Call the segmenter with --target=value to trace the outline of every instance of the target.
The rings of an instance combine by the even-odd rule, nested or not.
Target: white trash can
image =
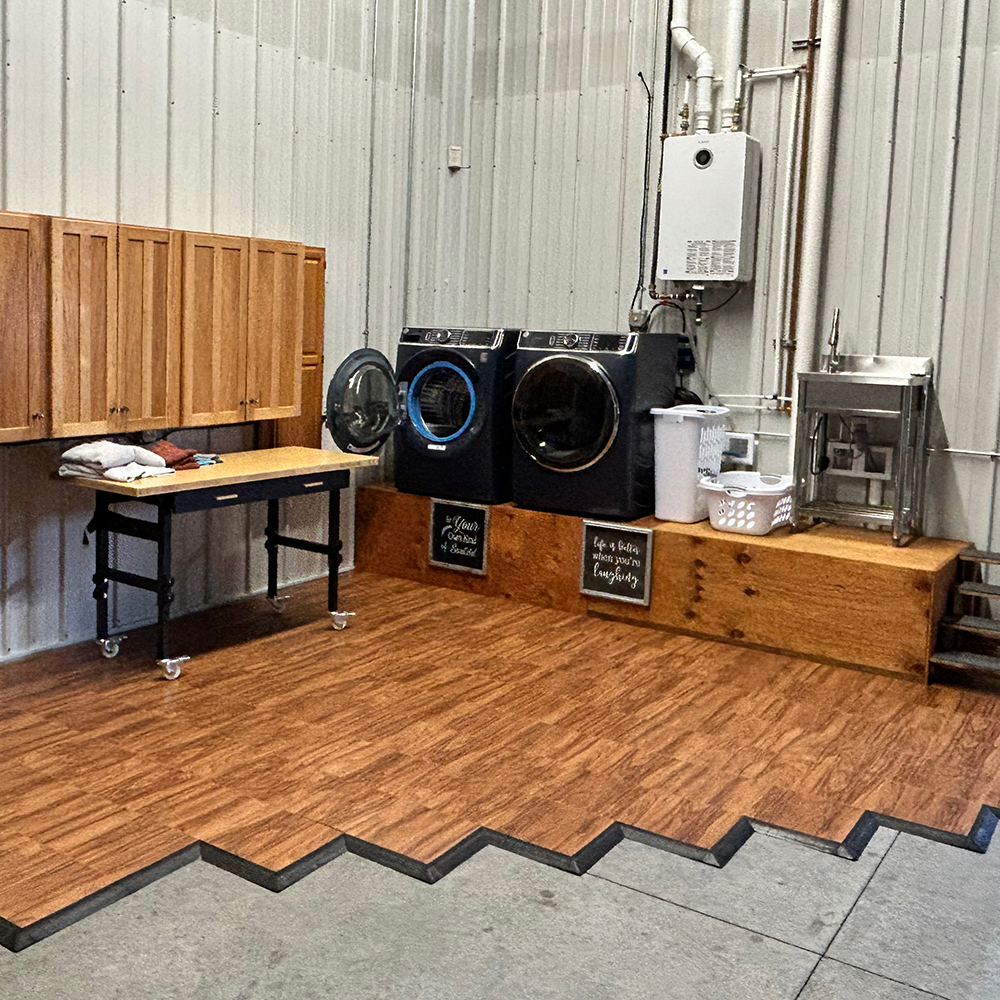
[[[698,486],[702,477],[719,475],[726,436],[725,424],[729,409],[724,407],[687,404],[666,408],[653,408],[655,452],[655,516],[662,520],[691,523],[707,519],[709,515],[707,496]]]

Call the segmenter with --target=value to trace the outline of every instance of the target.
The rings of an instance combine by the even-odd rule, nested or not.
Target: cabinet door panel
[[[117,365],[117,306],[116,225],[55,218],[51,222],[52,435],[56,437],[82,436],[108,433],[118,428]]]
[[[240,422],[247,419],[246,390],[248,270],[248,240],[207,234],[186,233],[184,237],[184,266],[182,341],[182,425],[201,426]]]
[[[49,309],[46,271],[45,222],[41,217],[0,212],[0,443],[41,438],[49,435],[48,317]]]
[[[254,239],[250,243],[250,254],[247,389],[253,419],[266,419],[297,416],[301,409],[301,374],[305,249],[301,244]]]
[[[118,404],[122,411],[123,426],[130,431],[175,427],[180,423],[180,387],[181,325],[180,321],[181,233],[124,226],[119,228],[118,272],[119,276],[118,325]]]
[[[325,295],[325,251],[321,248],[305,248],[305,279],[304,283],[301,412],[299,416],[278,420],[273,423],[275,446],[299,446],[317,448],[322,446],[322,433]]]

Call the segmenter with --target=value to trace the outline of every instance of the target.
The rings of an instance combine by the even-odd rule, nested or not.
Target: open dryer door
[[[328,387],[326,424],[336,445],[345,453],[368,454],[382,447],[399,424],[401,417],[399,390],[393,367],[382,353],[374,349],[364,348],[355,351],[339,366]]]

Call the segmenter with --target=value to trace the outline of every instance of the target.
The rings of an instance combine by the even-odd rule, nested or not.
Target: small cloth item
[[[179,470],[199,467],[193,460],[197,449],[182,449],[163,438],[151,445],[149,449],[162,459],[168,467]]]
[[[222,460],[221,456],[216,453],[198,453],[193,456],[195,461],[200,465],[220,464]]]
[[[85,466],[99,473],[105,469],[122,467],[134,462],[144,466],[164,468],[167,464],[163,458],[152,451],[138,446],[118,444],[110,441],[94,441],[74,446],[61,455],[62,462],[70,465]],[[82,473],[71,473],[77,475]]]
[[[105,470],[104,478],[120,482],[131,482],[137,479],[147,478],[173,474],[175,470],[170,468],[145,466],[134,462],[121,467]]]

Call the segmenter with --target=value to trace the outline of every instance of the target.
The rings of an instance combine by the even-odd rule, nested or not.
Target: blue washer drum
[[[410,421],[421,436],[428,440],[438,443],[447,443],[458,438],[468,430],[475,416],[477,401],[476,394],[471,380],[457,365],[447,361],[436,361],[423,368],[412,380],[407,395],[407,410]],[[422,415],[417,397],[417,391],[421,383],[431,372],[444,369],[456,373],[464,382],[470,398],[469,413],[463,425],[455,432],[447,436],[436,435],[427,427]]]

